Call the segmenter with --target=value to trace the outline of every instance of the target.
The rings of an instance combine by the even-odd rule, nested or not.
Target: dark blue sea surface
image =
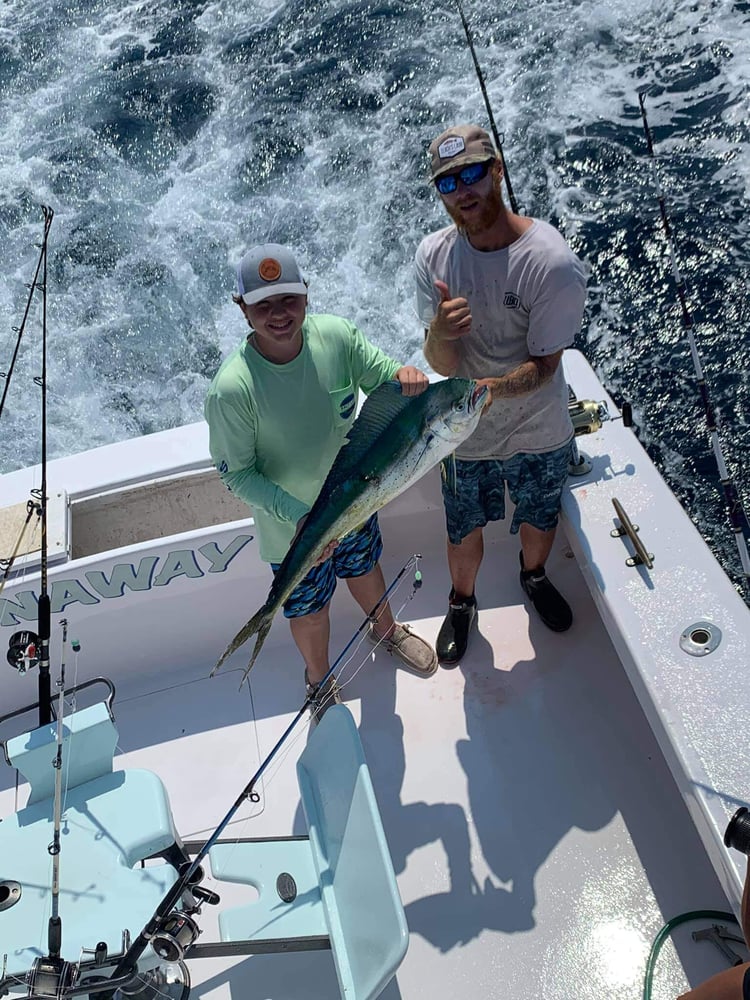
[[[49,274],[49,446],[52,457],[200,419],[203,395],[221,359],[244,334],[240,314],[230,299],[236,261],[246,246],[266,240],[292,244],[310,279],[312,308],[346,314],[386,349],[406,362],[420,363],[422,334],[413,306],[413,255],[420,238],[446,220],[425,178],[425,148],[450,122],[488,119],[458,12],[454,2],[215,2],[160,0],[144,3],[3,0],[0,12],[0,369],[9,364],[37,253],[42,202],[54,207]],[[725,513],[678,304],[638,107],[638,94],[645,92],[678,258],[728,462],[744,503],[748,504],[748,256],[750,5],[746,2],[679,3],[512,0],[504,5],[464,3],[516,195],[525,212],[557,224],[586,263],[591,290],[579,344],[618,401],[632,402],[641,439],[731,576],[738,581],[740,567]],[[0,428],[0,470],[8,471],[39,459],[39,335],[36,309],[24,341]]]

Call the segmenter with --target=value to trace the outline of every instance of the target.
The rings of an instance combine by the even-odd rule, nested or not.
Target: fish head
[[[445,441],[451,441],[453,449],[469,437],[476,427],[489,397],[489,388],[485,385],[479,385],[473,380],[453,377],[432,384],[429,388],[432,414],[429,420],[432,432]]]

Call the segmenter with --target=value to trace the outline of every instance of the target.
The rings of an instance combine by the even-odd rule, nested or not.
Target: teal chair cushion
[[[100,702],[66,716],[63,721],[63,741],[64,781],[67,788],[75,787],[111,771],[118,735],[105,703]],[[7,752],[12,765],[18,769],[31,786],[28,805],[53,796],[55,771],[51,764],[56,754],[57,724],[54,722],[8,740]]]
[[[177,876],[173,867],[162,863],[133,868],[140,861],[174,844],[176,835],[165,789],[157,775],[141,770],[114,771],[66,791],[61,831],[59,911],[62,923],[62,957],[77,962],[82,947],[93,948],[103,940],[111,952],[120,951],[125,928],[134,936],[140,932]],[[0,952],[8,955],[8,974],[17,974],[30,968],[34,959],[47,954],[47,928],[51,910],[52,857],[47,849],[53,838],[53,799],[46,799],[22,809],[0,822],[0,879],[21,883],[20,901],[0,913]]]

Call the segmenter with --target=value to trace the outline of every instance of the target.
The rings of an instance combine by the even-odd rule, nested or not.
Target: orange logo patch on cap
[[[282,270],[279,261],[274,258],[266,257],[260,263],[258,269],[259,276],[265,281],[271,282],[276,280],[281,276]]]

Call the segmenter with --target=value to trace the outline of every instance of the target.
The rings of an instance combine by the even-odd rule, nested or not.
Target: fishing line
[[[361,660],[350,676],[346,675],[346,671],[359,652],[365,640],[365,635],[361,634],[358,642],[345,661],[340,662],[340,658],[336,661],[339,674],[336,680],[336,685],[340,691],[350,684],[364,666],[370,655],[370,650],[367,651],[367,655]],[[297,735],[288,741],[284,751],[279,753],[274,766],[267,774],[264,788],[270,786],[273,780],[282,768],[293,750],[304,736],[308,734],[313,724],[312,716],[310,717],[306,726],[298,731]],[[329,691],[325,697],[319,701],[321,706],[327,705],[333,697],[333,691]],[[319,685],[325,684],[324,679]]]
[[[470,29],[460,0],[454,0],[460,16],[471,54],[480,88],[484,101],[499,157],[501,161],[505,182],[512,211],[518,215],[518,207],[513,190],[503,151],[502,140],[498,131],[490,103],[483,74],[476,53]]]
[[[421,557],[418,553],[414,557],[415,573],[414,582],[410,593],[396,611],[392,610],[394,622],[398,622],[407,605],[414,597],[422,582],[421,573],[418,568],[418,562]],[[339,684],[339,688],[343,689],[351,683],[362,669],[367,661],[387,640],[379,637],[378,640],[368,652],[351,675]],[[343,664],[344,671],[354,658],[365,640],[365,636],[363,634],[348,660]]]
[[[339,690],[342,690],[352,682],[363,668],[368,660],[378,648],[384,640],[379,639],[377,643],[367,650],[365,657],[361,659],[359,663],[350,675],[344,680],[338,681]],[[357,646],[353,649],[351,654],[347,661],[342,665],[342,674],[360,651],[365,640],[365,636],[362,635]]]
[[[414,554],[404,565],[392,582],[386,589],[369,614],[365,618],[334,663],[319,683],[319,686],[323,686],[344,658],[359,636],[361,636],[359,643],[348,659],[351,660],[364,639],[364,630],[377,621],[377,612],[387,600],[389,596],[397,587],[404,574],[411,566],[415,567],[413,587],[414,591],[420,588],[422,583],[421,573],[418,568],[418,564],[421,554]],[[308,702],[314,699],[308,698]]]
[[[154,984],[153,979],[140,975],[133,980],[144,986],[141,995],[150,999],[154,997],[162,997],[166,1000],[174,1000],[174,995],[161,990]],[[185,981],[182,985],[183,989],[180,1000],[188,1000],[191,987],[191,983],[189,971],[184,961],[180,960],[178,962],[170,963],[179,967]]]
[[[311,716],[305,727],[299,729],[296,735],[287,741],[283,751],[279,752],[274,765],[263,778],[261,789],[262,793],[271,786],[277,776],[285,766],[292,752],[309,733],[314,723]],[[352,682],[384,640],[374,645],[360,661],[353,673],[344,680],[340,680],[350,663],[354,660],[365,641],[365,637],[363,633],[346,661],[339,665],[340,672],[336,682],[340,691]],[[240,844],[250,824],[260,813],[250,813],[242,822],[241,826],[235,831],[231,842],[235,848]],[[402,611],[413,598],[421,583],[421,573],[415,569],[415,583],[411,592],[403,602],[400,608],[394,614],[394,619],[398,619]],[[322,700],[321,704],[326,705],[333,697],[333,691]],[[381,599],[376,608],[380,606],[384,598]],[[258,755],[260,758],[260,748],[258,743]]]
[[[653,145],[653,135],[648,122],[643,92],[638,96],[651,167],[659,205],[662,224],[671,263],[671,269],[681,308],[683,326],[686,332],[711,445],[719,474],[720,481],[743,570],[746,588],[750,577],[750,561],[745,534],[750,528],[746,514],[733,479],[727,469],[718,432],[718,423],[708,390],[694,333],[694,322],[687,303],[686,284],[678,266],[673,237],[673,230],[667,211],[665,198],[656,167],[656,157]]]
[[[312,722],[310,718],[306,727],[300,730],[295,737],[287,741],[284,751],[277,756],[274,767],[268,771],[263,784],[263,789],[270,786],[276,776],[282,768],[293,750],[302,739],[309,733]],[[422,576],[418,566],[421,555],[415,554],[407,563],[394,581],[392,593],[396,592],[401,584],[400,579],[404,572],[413,564],[415,568],[414,578],[411,591],[398,610],[394,614],[394,619],[398,618],[405,607],[411,601],[422,584]],[[342,662],[342,658],[347,653],[345,649],[329,672],[339,668],[341,677],[364,644],[365,638],[361,627],[355,634],[354,639],[359,634],[359,641],[346,660]],[[349,685],[361,670],[380,644],[380,642],[372,647],[358,665],[352,674],[338,684],[340,690]],[[386,590],[366,619],[366,623],[371,622],[375,614],[387,598],[389,591]],[[259,814],[251,814],[245,818],[242,826],[234,839],[235,843],[239,842],[248,823]],[[321,703],[326,704],[333,695],[329,694]],[[306,708],[309,700],[303,706],[302,711]],[[260,748],[258,744],[258,755],[260,758]]]
[[[189,889],[192,877],[244,802],[248,800],[255,802],[261,800],[254,788],[272,762],[294,728],[314,699],[313,695],[308,695],[303,704],[265,759],[239,794],[212,834],[198,851],[191,862],[184,864],[175,882],[162,899],[146,924],[116,965],[109,982],[113,983],[124,977],[133,977],[137,972],[137,961],[160,928],[164,920],[172,911],[184,892]],[[395,588],[408,569],[417,563],[419,555],[413,555],[407,561],[351,638],[340,655],[321,680],[321,684],[325,683],[356,641],[357,637],[371,622],[372,616]],[[416,589],[421,585],[421,573],[416,569],[414,584]]]

